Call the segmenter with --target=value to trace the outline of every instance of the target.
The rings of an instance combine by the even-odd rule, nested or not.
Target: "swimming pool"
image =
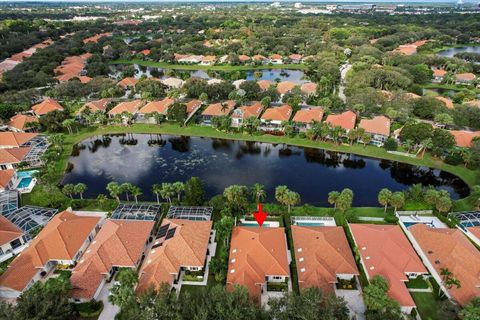
[[[258,224],[256,223],[240,223],[240,226],[251,227],[258,227]],[[269,224],[265,223],[264,224],[263,222],[262,227],[268,228],[269,226]]]
[[[16,173],[17,177],[19,181],[16,187],[17,190],[23,193],[25,193],[30,192],[33,187],[35,183],[33,175],[37,172],[39,171],[37,170],[30,170],[26,171],[20,171]]]
[[[297,222],[296,225],[299,226],[325,226],[325,224],[321,222]]]
[[[22,178],[19,183],[18,182],[17,188],[25,188],[29,186],[33,179],[32,177],[28,177],[26,178]]]
[[[436,227],[432,224],[434,223],[428,222],[403,222],[403,223],[407,229],[410,227],[419,223],[422,223],[428,226],[429,227],[435,228],[433,227]]]

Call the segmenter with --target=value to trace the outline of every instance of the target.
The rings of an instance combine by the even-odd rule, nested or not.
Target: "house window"
[[[0,169],[2,170],[6,170],[7,168],[7,166],[2,164],[1,166],[0,164]]]
[[[280,280],[283,278],[279,276],[273,276],[273,279],[276,280]]]

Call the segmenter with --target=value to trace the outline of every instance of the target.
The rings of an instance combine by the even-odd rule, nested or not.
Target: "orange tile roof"
[[[310,123],[314,121],[319,122],[321,122],[324,113],[323,108],[319,107],[311,107],[307,108],[303,108],[298,111],[297,111],[292,120],[292,121],[302,123]]]
[[[279,60],[277,59],[282,59],[282,56],[279,54],[272,54],[271,56],[270,54],[270,59]]]
[[[399,47],[394,50],[394,52],[397,52],[406,55],[412,55],[416,54],[417,50],[417,46],[411,45],[400,45]]]
[[[0,287],[10,288],[17,291],[23,291],[37,273],[51,260],[73,260],[84,243],[97,224],[99,223],[100,217],[94,217],[80,216],[68,211],[64,211],[52,217],[52,219],[32,241],[28,247],[12,261],[5,273],[0,278]]]
[[[297,85],[296,83],[289,81],[284,81],[277,84],[277,92],[281,94],[285,94],[294,89]]]
[[[141,51],[140,52],[140,53],[146,56],[151,54],[151,50],[146,49]]]
[[[174,99],[170,98],[166,98],[160,101],[153,101],[148,103],[139,110],[139,113],[145,114],[155,112],[157,112],[161,114],[166,114],[169,107],[174,104]]]
[[[450,130],[449,132],[454,136],[456,143],[457,146],[467,148],[471,146],[472,142],[472,140],[476,137],[480,137],[480,131],[476,131],[472,132],[473,131],[457,130]]]
[[[471,73],[460,73],[455,75],[456,79],[460,81],[472,81],[476,79],[476,78],[475,74]]]
[[[443,69],[434,69],[433,72],[433,76],[436,77],[444,77],[446,75],[447,71]]]
[[[172,285],[174,277],[179,273],[182,266],[200,267],[204,267],[212,225],[212,221],[195,221],[179,219],[163,219],[162,226],[170,224],[169,229],[176,228],[175,234],[172,238],[165,240],[164,238],[156,239],[153,245],[162,243],[162,245],[149,251],[141,269],[137,292],[143,292],[153,286],[157,291],[163,282]]]
[[[117,85],[123,88],[123,89],[127,89],[129,87],[135,87],[139,80],[132,77],[126,77],[118,82]]]
[[[360,123],[359,124],[359,128],[363,128],[364,129],[366,133],[376,134],[385,136],[389,136],[390,134],[390,126],[391,122],[390,119],[384,116],[376,116],[372,119],[361,119]]]
[[[110,98],[103,98],[105,99],[95,100],[97,101],[92,101],[85,103],[83,107],[79,110],[79,114],[80,112],[87,108],[90,109],[91,112],[104,111],[109,103],[112,101]]]
[[[38,116],[44,115],[50,112],[58,110],[58,111],[62,111],[65,109],[54,99],[48,98],[37,104],[31,107],[32,111]]]
[[[259,298],[261,294],[261,285],[266,282],[265,276],[282,276],[289,277],[289,267],[287,255],[287,249],[285,232],[284,228],[274,228],[244,227],[238,226],[233,228],[231,239],[227,277],[227,288],[231,289],[235,285],[241,285],[247,288],[251,297],[255,297]]]
[[[186,111],[188,115],[189,114],[193,112],[196,108],[202,104],[202,102],[200,100],[194,99],[192,100],[191,100],[186,103],[185,102],[186,107]]]
[[[4,189],[6,188],[8,184],[11,180],[15,174],[15,170],[13,169],[7,169],[3,170],[0,170],[0,187]]]
[[[22,162],[22,161],[31,149],[30,147],[17,147],[19,148],[1,149],[0,150],[0,164],[16,164]]]
[[[136,268],[140,261],[155,222],[151,221],[129,220],[107,220],[102,227],[82,257],[73,270],[70,280],[72,287],[70,293],[70,297],[75,298],[92,299],[100,284],[113,267],[123,267]]]
[[[325,122],[333,127],[339,126],[347,130],[351,130],[355,128],[356,116],[357,115],[353,112],[351,111],[347,111],[340,114],[332,114],[328,115],[325,121]]]
[[[442,268],[447,268],[459,282],[460,280],[461,288],[454,286],[447,290],[462,307],[475,297],[480,297],[480,253],[475,247],[464,235],[459,229],[439,228],[432,228],[428,227],[424,224],[417,224],[409,228],[409,230],[428,259],[439,275]]]
[[[349,224],[349,225],[366,269],[367,276],[370,278],[376,275],[381,275],[389,282],[389,289],[388,293],[391,298],[399,302],[402,307],[414,307],[415,303],[410,295],[404,282],[409,281],[405,273],[428,273],[405,235],[398,225]]]
[[[342,227],[315,227],[291,226],[294,247],[299,286],[302,289],[314,286],[321,288],[326,294],[333,293],[333,283],[337,283],[337,275],[344,274],[359,275],[359,273],[348,242]]]
[[[302,59],[302,55],[298,54],[293,54],[289,55],[289,58],[292,60],[300,60]]]
[[[466,229],[470,232],[476,237],[480,240],[480,226],[476,226],[478,227],[470,227]]]
[[[38,135],[37,133],[33,133],[13,132],[0,132],[0,146],[5,147],[19,147],[26,143]]]
[[[202,113],[202,115],[211,116],[216,116],[229,115],[233,110],[236,104],[236,102],[232,100],[229,100],[222,103],[220,103],[210,104]]]
[[[57,66],[54,70],[57,75],[56,78],[59,82],[65,82],[77,78],[83,83],[88,83],[91,79],[90,77],[82,76],[79,74],[84,70],[86,62],[92,55],[91,53],[87,53],[82,55],[76,56],[70,56],[66,58],[62,61],[61,65]]]
[[[97,43],[101,38],[105,37],[112,36],[112,34],[111,32],[107,32],[105,33],[101,33],[87,38],[83,40],[83,43],[86,44],[91,42],[93,43]]]
[[[303,83],[300,88],[302,92],[302,93],[310,95],[310,94],[314,94],[316,93],[317,85],[316,83],[310,82],[305,82],[307,83]]]
[[[421,97],[421,96],[414,93],[408,92],[406,93],[404,93],[403,96],[406,100],[411,100],[420,99]]]
[[[250,57],[246,55],[242,55],[244,54],[238,56],[238,57],[241,62],[245,62],[251,59],[250,58]]]
[[[134,101],[122,102],[120,103],[109,111],[108,114],[111,115],[122,114],[120,113],[127,112],[133,114],[137,112],[142,106],[144,101],[140,100],[132,100]]]
[[[258,61],[267,59],[266,58],[266,57],[262,55],[254,55],[252,58],[252,59]]]
[[[478,98],[477,100],[473,100],[467,101],[462,104],[464,104],[474,107],[480,108],[480,101]]]
[[[253,116],[254,117],[258,118],[260,115],[263,109],[263,107],[261,103],[257,101],[254,101],[251,105],[247,105],[239,107],[240,108],[235,109],[231,117],[233,118],[237,118],[246,119]]]
[[[262,113],[261,119],[265,120],[280,121],[289,121],[292,115],[293,110],[291,106],[285,104],[279,107],[273,107],[267,108],[263,114]]]
[[[437,100],[442,102],[448,109],[453,109],[454,107],[453,102],[452,100],[441,96],[438,96],[434,98],[437,99]]]
[[[268,89],[273,85],[276,84],[272,81],[268,80],[258,80],[257,83],[262,91],[266,91]]]
[[[2,246],[7,243],[20,237],[25,233],[21,230],[14,224],[9,220],[2,215],[0,215],[0,246]]]
[[[18,114],[10,118],[9,122],[6,124],[10,127],[12,127],[22,131],[30,128],[26,125],[29,123],[37,122],[38,124],[38,118],[37,118],[33,116],[21,114]]]

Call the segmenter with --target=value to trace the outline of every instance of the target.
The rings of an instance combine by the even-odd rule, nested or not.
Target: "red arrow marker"
[[[262,204],[260,203],[258,203],[258,211],[253,213],[253,215],[255,219],[260,227],[262,226],[267,217],[267,212],[263,212],[262,208]]]

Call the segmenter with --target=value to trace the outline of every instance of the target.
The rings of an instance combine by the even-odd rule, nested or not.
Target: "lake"
[[[271,144],[207,138],[141,134],[94,136],[83,141],[75,148],[69,160],[74,169],[64,175],[63,184],[84,182],[88,186],[87,197],[95,197],[99,194],[108,194],[105,188],[110,181],[129,182],[142,188],[144,194],[140,197],[141,201],[154,200],[155,196],[151,192],[151,187],[154,183],[184,181],[195,175],[203,181],[208,197],[222,193],[225,187],[235,184],[250,186],[257,182],[265,185],[269,201],[274,201],[274,188],[279,185],[286,185],[292,190],[299,192],[303,203],[327,206],[327,195],[329,191],[350,188],[355,192],[354,204],[358,206],[378,206],[377,195],[380,189],[403,190],[413,184],[433,185],[438,189],[448,190],[454,199],[468,195],[468,186],[460,179],[448,173],[430,168],[413,166],[401,163],[315,149]]]
[[[459,47],[451,48],[444,50],[438,52],[437,55],[439,56],[451,58],[454,57],[455,54],[463,52],[478,53],[480,53],[480,46],[466,46],[462,47]]]

